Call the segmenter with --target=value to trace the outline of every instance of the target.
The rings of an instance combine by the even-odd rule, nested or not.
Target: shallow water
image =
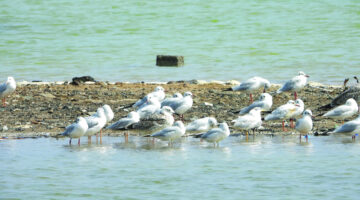
[[[340,84],[344,78],[359,74],[360,56],[360,22],[360,4],[354,0],[311,1],[278,1],[216,0],[200,1],[184,0],[170,1],[164,0],[140,1],[68,0],[57,1],[23,0],[2,0],[0,4],[0,74],[5,77],[11,75],[18,80],[41,80],[45,81],[68,80],[75,76],[84,75],[91,75],[99,80],[122,81],[162,81],[190,79],[223,80],[236,79],[241,81],[255,75],[262,76],[276,82],[281,82],[297,74],[300,69],[311,75],[311,80],[323,82]],[[161,68],[154,66],[157,54],[185,55],[185,66],[181,68]]]
[[[250,137],[248,142],[242,137],[230,137],[221,142],[220,147],[214,148],[211,144],[201,143],[196,139],[188,138],[178,142],[172,147],[168,147],[165,142],[158,142],[154,145],[142,137],[130,137],[128,143],[123,142],[123,137],[104,137],[102,145],[98,144],[88,145],[84,137],[81,146],[69,146],[66,139],[57,140],[49,138],[14,140],[0,140],[1,163],[0,184],[0,198],[37,199],[41,198],[52,199],[196,199],[336,199],[358,199],[360,182],[360,141],[352,142],[350,137],[311,137],[308,143],[299,143],[298,138],[294,136],[283,137],[258,137],[254,139]]]

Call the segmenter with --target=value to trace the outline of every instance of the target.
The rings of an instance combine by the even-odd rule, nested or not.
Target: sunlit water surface
[[[59,140],[46,138],[39,139],[5,140],[0,141],[1,162],[0,185],[0,198],[29,199],[358,199],[360,184],[360,145],[359,141],[352,142],[349,137],[311,137],[308,143],[304,142],[300,143],[297,137],[264,137],[249,138],[247,142],[244,137],[230,137],[220,143],[220,147],[214,148],[212,144],[200,143],[197,139],[187,138],[177,142],[173,147],[168,147],[166,142],[157,142],[153,144],[143,137],[130,137],[129,142],[125,143],[123,137],[104,137],[101,145],[94,143],[89,146],[83,137],[81,146],[69,146],[67,140],[63,139]]]

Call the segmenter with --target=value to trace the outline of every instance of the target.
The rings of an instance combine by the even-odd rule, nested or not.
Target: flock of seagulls
[[[184,94],[176,93],[171,98],[166,98],[164,87],[157,86],[154,91],[146,95],[132,106],[135,110],[131,112],[125,117],[105,127],[114,117],[114,113],[108,104],[98,108],[96,113],[87,117],[78,117],[74,123],[66,127],[65,131],[61,135],[66,136],[70,138],[69,142],[70,146],[72,138],[78,138],[78,145],[82,136],[88,136],[88,142],[91,143],[91,136],[100,134],[100,141],[103,128],[117,130],[128,130],[136,128],[137,125],[148,121],[162,120],[164,124],[153,123],[155,132],[146,136],[160,139],[169,142],[169,146],[172,145],[173,141],[183,136],[187,133],[194,133],[194,136],[199,137],[204,140],[218,146],[220,141],[224,139],[230,135],[230,131],[229,126],[226,122],[218,123],[214,117],[205,117],[194,121],[186,125],[183,122],[183,114],[189,110],[193,104],[193,96],[191,92],[185,92]],[[297,92],[301,90],[306,84],[309,76],[300,71],[298,75],[294,77],[277,90],[276,93],[289,92],[294,92],[295,100],[290,100],[285,104],[280,106],[264,117],[264,121],[278,120],[282,121],[282,127],[285,132],[285,120],[290,120],[291,124],[290,126],[300,133],[300,140],[302,135],[307,136],[314,126],[312,120],[313,116],[311,110],[306,109],[303,101],[297,98]],[[261,112],[266,111],[270,111],[273,103],[271,94],[265,92],[271,85],[269,81],[260,77],[253,77],[231,89],[235,91],[244,91],[250,94],[250,105],[241,109],[237,118],[231,121],[233,123],[233,127],[245,131],[247,136],[249,131],[259,129],[262,124],[262,119]],[[323,117],[326,117],[344,120],[358,113],[358,106],[356,100],[349,98],[344,105],[340,105],[324,114]],[[360,131],[360,116],[354,120],[350,121],[335,129],[332,133],[340,133],[353,135]],[[6,106],[5,98],[16,90],[16,84],[14,78],[8,77],[7,81],[0,85],[0,96],[2,99],[3,106]],[[263,87],[263,92],[257,101],[253,101],[252,93]],[[302,117],[296,121],[296,126],[293,125],[293,119],[298,118],[302,113]],[[173,114],[179,115],[179,120],[175,121]]]

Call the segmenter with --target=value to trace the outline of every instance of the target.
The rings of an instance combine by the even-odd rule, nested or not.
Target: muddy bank
[[[132,110],[131,105],[146,94],[152,91],[159,84],[143,83],[112,83],[100,82],[75,86],[67,83],[56,82],[58,83],[19,83],[16,90],[6,101],[10,104],[5,107],[0,107],[0,137],[15,136],[21,137],[26,136],[51,136],[63,131],[65,127],[73,122],[79,116],[87,116],[93,114],[97,108],[105,104],[110,105],[115,114],[114,121],[126,116]],[[221,83],[221,82],[206,83],[199,81],[195,81],[185,82],[181,81],[179,82],[170,82],[166,84],[161,84],[165,89],[167,95],[171,95],[176,92],[182,92],[191,91],[194,96],[194,103],[192,109],[183,115],[186,123],[198,118],[206,116],[214,116],[219,122],[226,121],[229,125],[237,116],[236,112],[249,104],[249,99],[247,94],[243,92],[226,91],[236,82]],[[317,116],[325,112],[317,109],[321,106],[330,103],[333,98],[344,90],[340,87],[323,85],[316,83],[310,83],[297,95],[305,102],[305,107],[313,111],[314,116]],[[341,122],[320,117],[315,117],[313,133],[322,133],[332,129]],[[289,129],[287,133],[283,133],[281,129],[281,122],[263,122],[264,130],[260,131],[259,134],[292,134],[294,130]],[[273,85],[268,92],[273,95],[273,103],[272,110],[293,98],[290,93],[274,94],[279,85]],[[105,134],[114,135],[122,134],[122,131],[110,131],[106,130]],[[253,95],[256,100],[261,91]],[[232,129],[232,133],[240,133],[241,131]]]

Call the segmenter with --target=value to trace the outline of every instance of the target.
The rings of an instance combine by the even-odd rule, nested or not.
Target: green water
[[[124,142],[123,137],[105,137],[102,144],[97,144],[88,145],[84,137],[80,147],[76,145],[69,147],[67,139],[58,140],[45,138],[41,139],[7,140],[0,141],[1,162],[0,185],[0,199],[160,199],[358,199],[360,184],[360,148],[359,141],[352,142],[350,137],[311,137],[308,143],[299,143],[297,136],[279,137],[259,137],[246,141],[244,137],[230,137],[222,141],[219,148],[214,148],[211,144],[200,143],[198,139],[188,138],[178,142],[172,147],[167,147],[167,143],[157,141],[154,146],[143,137],[130,137],[128,143]]]
[[[287,0],[277,1],[214,0],[202,1],[185,0],[175,1],[156,0],[152,1],[66,0],[51,0],[47,1],[33,0],[1,0],[0,5],[0,73],[4,78],[10,75],[19,80],[70,80],[73,76],[91,75],[100,80],[121,81],[162,81],[186,79],[227,80],[232,79],[243,80],[257,74],[275,82],[281,82],[297,74],[297,70],[303,70],[311,76],[311,80],[329,83],[340,83],[344,78],[359,74],[360,56],[360,5],[358,1],[343,0],[291,1]],[[155,59],[157,54],[185,55],[185,66],[181,68],[159,68],[155,66]]]

